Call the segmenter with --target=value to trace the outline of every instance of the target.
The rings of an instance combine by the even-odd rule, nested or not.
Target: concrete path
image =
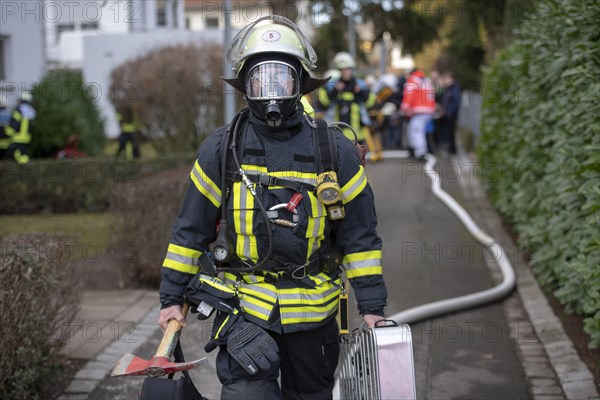
[[[500,242],[511,259],[517,273],[518,289],[503,302],[426,321],[412,325],[418,399],[589,399],[598,397],[590,372],[580,360],[530,272],[486,197],[473,173],[474,164],[464,159],[455,159],[438,165],[443,182],[442,186],[465,207],[482,229]],[[384,241],[384,272],[389,292],[388,315],[416,305],[486,289],[497,283],[499,278],[493,255],[484,252],[450,212],[432,195],[421,165],[408,160],[386,159],[383,163],[369,165],[367,171],[376,195],[380,234]],[[86,293],[80,316],[81,328],[64,350],[69,356],[89,360],[61,399],[137,399],[143,378],[111,378],[106,376],[123,353],[132,352],[144,358],[151,358],[162,335],[157,328],[158,300],[156,293],[140,291]],[[210,323],[190,319],[181,339],[187,360],[208,356],[209,364],[192,370],[193,382],[208,399],[219,399],[220,386],[214,370],[215,353],[205,354],[202,348],[210,333]],[[358,327],[360,320],[351,306],[351,327]],[[100,339],[93,335],[101,331]]]

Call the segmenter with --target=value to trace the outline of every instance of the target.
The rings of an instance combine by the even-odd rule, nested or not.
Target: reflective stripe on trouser
[[[9,153],[12,153],[12,155],[15,161],[19,164],[27,164],[30,160],[30,159],[27,148],[25,144],[15,143],[13,143],[9,149]]]
[[[334,373],[337,366],[339,354],[338,329],[336,319],[331,319],[325,325],[309,331],[304,331],[286,334],[277,334],[269,332],[275,339],[280,349],[280,365],[267,371],[259,371],[258,375],[250,376],[228,353],[225,346],[221,347],[217,357],[216,366],[217,375],[223,385],[221,399],[284,399],[331,399],[334,382]],[[280,367],[281,373],[282,390],[280,390],[277,381]]]
[[[407,133],[409,145],[414,151],[415,157],[419,157],[424,156],[427,152],[426,130],[426,126],[431,119],[431,115],[427,114],[417,114],[412,116],[409,122],[408,121]]]

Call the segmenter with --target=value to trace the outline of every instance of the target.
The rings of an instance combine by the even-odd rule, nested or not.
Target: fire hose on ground
[[[515,274],[511,263],[502,247],[497,241],[481,230],[471,217],[459,203],[441,188],[440,177],[434,169],[437,159],[431,155],[427,155],[425,167],[426,174],[431,181],[431,189],[434,195],[452,211],[472,236],[486,249],[493,249],[499,254],[496,260],[503,277],[502,282],[495,287],[470,294],[434,302],[411,308],[388,317],[400,324],[411,323],[472,308],[500,300],[510,294],[515,285]]]

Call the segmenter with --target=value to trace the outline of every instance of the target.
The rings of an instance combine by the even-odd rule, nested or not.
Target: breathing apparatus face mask
[[[279,127],[285,119],[289,117],[295,112],[300,94],[300,80],[296,69],[287,63],[276,61],[269,61],[260,63],[252,67],[248,73],[246,80],[246,95],[250,109],[261,118],[271,127]]]

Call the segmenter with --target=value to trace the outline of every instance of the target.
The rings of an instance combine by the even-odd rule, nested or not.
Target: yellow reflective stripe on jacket
[[[22,117],[21,113],[15,111],[12,116],[16,121],[20,122],[19,130],[18,131],[14,129],[8,125],[6,126],[7,130],[7,134],[12,137],[12,142],[15,143],[27,144],[31,142],[31,135],[29,131],[30,120]]]
[[[348,181],[341,189],[342,191],[342,200],[344,204],[348,203],[354,199],[358,194],[360,194],[367,184],[367,180],[364,168],[360,166],[358,171],[353,178]]]
[[[264,281],[264,277],[245,273],[240,279],[233,274],[225,272],[223,278],[226,284],[232,287],[237,286],[240,303],[243,312],[264,321],[268,321],[277,303],[278,304],[282,325],[299,324],[310,322],[319,322],[331,316],[336,312],[338,304],[337,299],[341,291],[340,278],[333,280],[327,274],[323,273],[307,277],[315,283],[315,288],[296,288],[282,289]]]
[[[137,131],[137,126],[135,123],[127,122],[123,122],[125,123],[121,123],[121,131],[124,133],[133,133]]]
[[[307,254],[306,259],[308,260],[311,255],[319,248],[321,243],[324,239],[324,231],[326,223],[325,216],[326,218],[326,213],[325,206],[319,201],[314,193],[308,192],[311,209],[308,218],[308,223],[305,236],[308,240],[307,249]]]
[[[166,256],[163,265],[164,267],[191,274],[196,274],[199,268],[199,258],[202,254],[202,252],[173,244],[169,244]]]
[[[236,246],[236,254],[244,259],[256,262],[258,259],[258,249],[255,235],[253,234],[254,198],[250,192],[242,182],[234,182],[232,187],[233,191],[233,212],[234,228],[237,233]]]
[[[320,322],[335,313],[338,307],[338,298],[341,291],[339,280],[336,280],[337,284],[326,281],[314,288],[305,288],[279,289],[279,300],[281,320],[282,324],[294,324],[310,322]]]
[[[191,172],[190,176],[196,187],[216,208],[220,207],[221,201],[221,190],[202,169],[197,160]]]
[[[374,250],[372,251],[348,254],[344,256],[342,266],[345,271],[346,275],[349,279],[361,276],[370,275],[378,275],[382,274],[381,260],[382,256],[382,250]]]
[[[351,102],[354,101],[355,97],[354,93],[349,91],[344,91],[346,92],[343,92],[338,95],[338,99],[345,101]]]
[[[304,110],[305,113],[312,117],[314,117],[314,109],[310,103],[309,99],[305,96],[302,96],[301,100]]]
[[[314,306],[322,305],[332,300],[332,298],[337,297],[340,291],[340,287],[329,284],[330,285],[324,285],[322,288],[318,287],[314,289],[301,288],[287,289],[281,289],[279,292],[279,303],[281,306],[288,305],[286,306],[292,305],[297,306],[303,304]]]
[[[283,325],[298,324],[309,322],[319,322],[324,320],[337,312],[339,302],[337,300],[337,294],[334,300],[323,306],[302,306],[294,307],[282,306],[280,307],[281,321]]]
[[[368,97],[365,103],[364,103],[366,108],[369,109],[373,107],[376,103],[377,97],[375,93],[371,92],[370,92]]]
[[[324,88],[319,88],[318,91],[318,96],[319,104],[320,102],[323,107],[328,107],[331,103],[331,101],[328,94],[326,89]]]
[[[202,282],[222,292],[233,295],[236,294],[235,290],[226,285],[223,281],[216,277],[212,277],[208,275],[202,274],[200,274],[199,279]]]
[[[237,282],[237,289],[239,294],[240,306],[244,312],[255,317],[265,321],[269,319],[277,301],[277,290],[275,286],[267,283],[248,284],[243,282]]]

